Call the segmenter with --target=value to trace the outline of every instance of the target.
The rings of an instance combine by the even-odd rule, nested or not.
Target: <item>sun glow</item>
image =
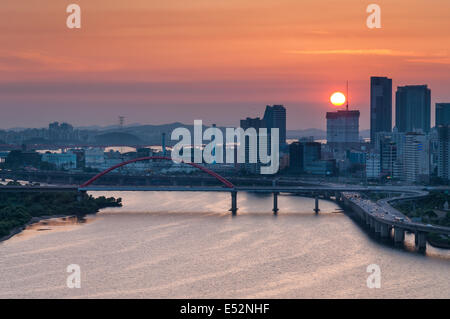
[[[332,94],[330,98],[331,103],[336,106],[340,106],[344,104],[346,101],[346,97],[343,93],[339,92],[336,92]]]

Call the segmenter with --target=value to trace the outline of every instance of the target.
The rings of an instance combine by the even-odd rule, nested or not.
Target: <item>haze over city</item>
[[[350,106],[361,110],[360,129],[369,129],[369,75],[393,77],[393,85],[428,84],[432,91],[432,103],[450,101],[449,18],[450,3],[446,0],[434,0],[432,5],[426,0],[414,0],[406,2],[378,1],[383,10],[381,29],[368,31],[365,24],[367,3],[358,0],[322,1],[262,0],[255,6],[253,1],[172,1],[168,2],[137,0],[131,3],[120,1],[77,1],[83,9],[83,28],[69,31],[65,25],[67,3],[47,0],[13,1],[3,1],[0,23],[0,86],[1,128],[22,127],[45,127],[52,121],[66,121],[78,126],[115,124],[118,115],[126,115],[128,123],[159,124],[179,121],[191,125],[194,119],[201,119],[208,124],[236,126],[240,117],[256,115],[266,104],[284,104],[289,110],[287,129],[325,128],[324,113],[333,109],[329,102],[330,93],[345,89],[346,80],[350,81]]]

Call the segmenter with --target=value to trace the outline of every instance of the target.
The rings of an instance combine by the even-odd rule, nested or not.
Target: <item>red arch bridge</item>
[[[299,187],[237,187],[224,177],[209,169],[199,164],[188,162],[181,162],[196,168],[204,172],[218,180],[223,185],[220,187],[191,187],[173,186],[175,187],[159,186],[133,187],[127,186],[98,186],[93,184],[103,176],[119,168],[133,163],[145,161],[156,160],[172,161],[173,158],[161,156],[150,156],[130,160],[113,166],[96,175],[78,187],[78,191],[82,193],[89,191],[179,191],[220,192],[229,192],[231,195],[231,206],[230,210],[234,216],[237,211],[237,192],[241,191],[265,193],[273,193],[273,211],[275,215],[278,211],[278,196],[280,192],[295,193],[312,195],[316,198],[314,212],[319,213],[319,193],[328,198],[332,195],[340,198],[340,195],[333,190],[324,191],[324,189],[315,189]]]

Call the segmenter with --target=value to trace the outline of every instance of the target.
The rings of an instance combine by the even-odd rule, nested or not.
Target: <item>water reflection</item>
[[[343,298],[420,298],[425,297],[450,298],[450,258],[448,253],[428,246],[426,256],[385,245],[372,239],[362,228],[346,215],[339,212],[339,207],[332,202],[320,201],[320,214],[314,215],[314,199],[291,196],[279,196],[280,213],[275,217],[272,213],[272,196],[238,193],[238,217],[232,218],[229,212],[230,196],[225,193],[119,192],[106,194],[123,198],[124,207],[104,209],[94,217],[88,216],[85,221],[71,218],[54,220],[34,226],[32,240],[19,240],[19,236],[0,244],[0,298],[23,297],[64,298],[276,298]],[[65,282],[67,277],[66,266],[73,263],[80,265],[84,276],[81,289],[67,289]],[[366,285],[367,276],[366,267],[371,264],[380,265],[382,273],[382,289],[368,289]],[[407,234],[406,245],[414,244],[414,238]],[[106,195],[95,192],[95,196]]]
[[[33,238],[41,233],[47,233],[67,231],[71,231],[84,224],[92,222],[96,218],[95,215],[78,215],[76,216],[60,217],[40,220],[27,226],[24,230],[13,237],[9,240],[27,240]]]

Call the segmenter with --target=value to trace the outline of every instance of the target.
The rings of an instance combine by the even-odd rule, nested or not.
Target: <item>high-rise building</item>
[[[439,136],[438,127],[433,127],[428,135],[429,144],[430,150],[430,175],[434,176],[438,176],[439,154]]]
[[[430,119],[431,113],[430,109],[431,103],[431,90],[425,85],[414,85],[408,86],[398,87],[396,94],[396,126],[399,132],[416,132],[421,131],[427,134],[430,130]]]
[[[339,145],[348,146],[354,143],[359,143],[359,122],[360,112],[357,110],[339,110],[335,112],[327,112],[326,116],[327,122],[327,144],[338,146]]]
[[[274,106],[267,105],[265,111],[263,121],[265,122],[265,126],[268,130],[268,134],[269,138],[268,142],[270,147],[271,128],[279,128],[279,146],[281,150],[286,144],[286,108],[282,105],[272,105]]]
[[[391,132],[392,128],[392,79],[385,77],[371,77],[371,87],[370,91],[371,95],[370,114],[370,133],[371,143],[374,144],[375,138],[376,133],[381,132]]]
[[[426,135],[421,133],[405,133],[405,140],[403,158],[403,180],[413,183],[418,182],[426,182],[429,180],[430,172],[430,160],[429,145],[428,140]]]
[[[249,173],[255,174],[260,173],[261,163],[258,155],[258,151],[260,146],[259,135],[259,129],[265,127],[265,122],[258,117],[256,118],[251,118],[247,117],[246,119],[240,121],[240,127],[245,130],[249,128],[255,128],[257,135],[256,147],[250,147],[250,140],[248,136],[245,136],[245,162],[243,165],[244,170]],[[256,158],[257,162],[255,163],[250,163],[250,158]]]
[[[380,177],[381,170],[380,165],[380,155],[377,153],[368,153],[366,159],[366,177],[370,179],[375,179]]]
[[[309,165],[317,161],[321,160],[321,143],[317,142],[306,142],[302,143],[304,146],[304,162],[305,166]]]
[[[450,125],[442,125],[437,128],[438,130],[438,166],[437,173],[438,177],[442,178],[447,180],[450,179]]]
[[[49,124],[49,139],[53,141],[65,141],[72,140],[77,138],[76,133],[74,130],[73,126],[67,123],[63,123],[59,124],[58,122],[54,122]]]
[[[381,171],[381,175],[393,177],[394,169],[394,165],[397,159],[397,145],[392,139],[392,135],[385,135],[384,137],[380,138],[379,145]]]
[[[304,147],[303,143],[298,142],[294,142],[289,145],[289,169],[295,172],[302,172],[304,169]]]
[[[435,123],[436,127],[440,125],[450,125],[450,103],[436,103],[435,110]]]

